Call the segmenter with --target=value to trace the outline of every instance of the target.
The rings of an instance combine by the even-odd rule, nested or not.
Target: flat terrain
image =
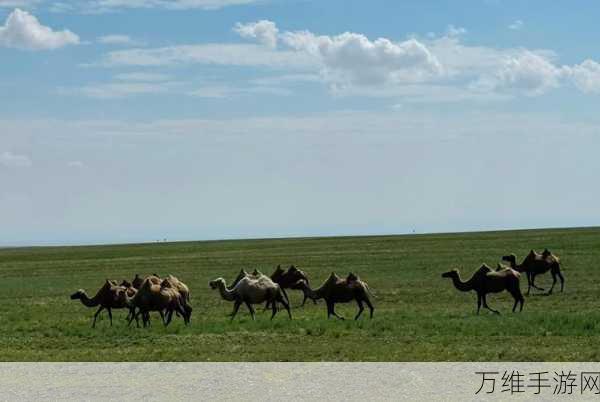
[[[102,246],[0,249],[0,360],[7,361],[316,361],[600,361],[600,229],[561,229],[460,234],[168,243]],[[282,313],[270,322],[268,313],[258,312],[257,321],[253,322],[244,306],[233,323],[226,316],[233,306],[208,287],[208,280],[221,276],[232,281],[240,268],[259,269],[269,275],[277,264],[295,264],[308,273],[315,287],[333,271],[342,276],[352,271],[367,281],[375,294],[375,318],[371,320],[365,315],[358,321],[327,320],[324,302],[300,308],[301,292],[289,291],[294,308],[292,322]],[[89,328],[94,310],[68,298],[76,289],[83,288],[92,296],[106,278],[119,280],[153,272],[174,274],[190,286],[194,308],[191,327],[185,327],[180,318],[164,329],[154,315],[152,328],[127,328],[123,309],[115,312],[115,325],[111,328],[105,314],[95,329]],[[561,257],[566,284],[564,292],[548,296],[527,296],[523,313],[511,314],[512,299],[507,293],[488,297],[489,305],[503,313],[499,316],[486,312],[476,316],[476,294],[459,292],[440,274],[451,268],[460,268],[464,280],[483,262],[494,266],[503,254],[514,252],[520,261],[531,248],[542,250],[545,246]],[[337,307],[338,313],[352,319],[357,306],[353,303]],[[539,277],[537,284],[543,287],[551,283],[550,273]],[[521,279],[521,288],[526,292],[526,278]]]

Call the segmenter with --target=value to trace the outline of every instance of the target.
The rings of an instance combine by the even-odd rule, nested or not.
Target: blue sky
[[[561,2],[484,0],[461,2],[442,1],[126,0],[0,0],[0,223],[0,245],[94,243],[253,237],[371,234],[600,225],[597,182],[600,117],[597,112],[600,96],[599,4],[592,1]]]

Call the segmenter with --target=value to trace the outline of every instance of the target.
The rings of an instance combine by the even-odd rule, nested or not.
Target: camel
[[[528,286],[527,295],[529,295],[532,288],[544,291],[544,289],[536,286],[534,282],[536,276],[550,271],[552,275],[553,281],[552,285],[547,294],[548,295],[552,294],[553,289],[557,281],[557,276],[560,280],[561,284],[561,292],[564,292],[564,278],[561,272],[560,263],[560,259],[554,255],[547,249],[545,249],[542,254],[538,254],[534,250],[530,250],[530,252],[520,265],[516,263],[516,257],[513,253],[502,257],[502,261],[507,261],[513,269],[519,272],[525,272],[528,280]]]
[[[477,314],[479,314],[482,303],[485,308],[499,315],[499,311],[491,309],[487,304],[486,297],[487,293],[498,293],[507,290],[513,297],[515,301],[512,311],[515,312],[519,302],[521,312],[524,304],[524,299],[521,293],[519,281],[520,273],[511,268],[503,268],[499,266],[500,270],[494,271],[484,263],[473,275],[470,279],[465,282],[461,280],[459,271],[454,269],[441,275],[445,278],[451,278],[456,289],[464,292],[474,290],[477,294]]]
[[[128,289],[122,286],[118,286],[116,282],[107,279],[104,284],[99,290],[94,297],[90,298],[85,291],[86,290],[80,289],[69,297],[73,300],[80,300],[82,304],[88,307],[100,306],[93,317],[92,328],[95,328],[96,321],[99,314],[105,309],[108,311],[111,327],[112,325],[112,309],[119,309],[127,307],[126,301]]]
[[[190,297],[190,292],[188,286],[173,275],[169,275],[164,279],[163,279],[160,285],[163,287],[173,288],[177,290],[181,295],[183,299],[184,304],[183,305],[184,309],[191,312]],[[177,310],[175,310],[176,314],[179,314]]]
[[[209,282],[211,289],[219,289],[221,297],[225,300],[234,302],[234,307],[233,311],[230,315],[232,321],[238,311],[241,304],[245,303],[250,313],[253,321],[255,318],[255,312],[252,304],[260,304],[266,301],[272,302],[272,311],[271,320],[277,314],[276,302],[280,302],[284,306],[288,313],[290,319],[292,319],[289,303],[279,285],[275,283],[265,275],[259,275],[258,277],[246,276],[240,279],[235,286],[228,288],[223,278],[218,278]]]
[[[326,302],[327,306],[327,316],[329,320],[331,314],[341,320],[345,319],[336,313],[334,308],[336,303],[346,303],[354,300],[358,303],[359,310],[355,317],[355,321],[359,318],[364,309],[363,302],[366,303],[370,311],[370,318],[373,317],[374,308],[368,295],[372,294],[366,282],[363,281],[351,272],[346,279],[339,278],[333,271],[327,280],[317,290],[312,290],[305,280],[300,280],[297,284],[304,292],[306,296],[314,300],[323,298]]]
[[[305,280],[308,285],[310,285],[306,273],[298,269],[293,265],[290,266],[287,271],[283,270],[279,264],[276,269],[273,273],[270,278],[281,287],[284,292],[286,288],[289,289],[302,290],[297,283],[301,280]],[[304,298],[301,306],[304,306],[308,296],[304,292]],[[317,305],[317,301],[313,299],[313,303]],[[269,302],[267,302],[266,308],[270,307],[269,306]]]
[[[143,324],[145,328],[149,323],[149,311],[159,311],[164,325],[168,326],[171,321],[173,311],[177,311],[184,319],[185,324],[189,325],[192,307],[184,308],[185,302],[182,295],[174,288],[170,287],[163,287],[158,284],[154,283],[153,279],[149,277],[144,280],[141,287],[132,298],[126,297],[126,304],[131,308],[138,308],[139,310],[129,321],[128,326],[135,319],[141,314],[143,319]],[[166,311],[166,320],[163,311]]]

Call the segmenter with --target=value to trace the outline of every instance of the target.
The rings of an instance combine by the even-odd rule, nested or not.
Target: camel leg
[[[271,320],[273,319],[276,314],[278,310],[277,309],[277,300],[274,298],[275,299],[271,300],[272,311]]]
[[[134,307],[130,309],[128,321],[128,326],[130,326],[133,320],[134,320],[135,318],[137,327],[139,328],[138,314],[135,313],[135,307]]]
[[[166,328],[172,320],[173,310],[168,310],[166,313],[166,322],[163,318],[163,323]]]
[[[560,280],[561,284],[561,294],[564,290],[564,278],[560,270],[557,270],[557,274]]]
[[[110,307],[107,307],[108,314],[109,316],[110,324],[111,328],[113,323],[112,320],[112,312]]]
[[[547,295],[551,295],[554,287],[556,285],[557,279],[557,275],[555,271],[554,270],[550,273],[552,274],[553,282],[550,289],[547,294]]]
[[[499,311],[492,309],[487,305],[486,296],[484,293],[482,296],[482,300],[484,308],[485,308],[496,314],[500,315]]]
[[[253,321],[255,321],[255,311],[251,304],[247,301],[245,301],[245,303],[251,315]]]
[[[480,293],[477,293],[477,315],[479,315],[482,302],[482,298]]]
[[[189,304],[185,304],[187,305],[183,306],[184,310],[186,314],[184,317],[184,322],[185,320],[186,325],[189,325],[191,320],[192,308]]]
[[[280,295],[279,294],[278,300],[284,307],[287,310],[290,321],[292,318],[290,307],[290,305],[287,300],[283,300],[285,299]]]
[[[336,317],[341,320],[344,320],[345,318],[341,316],[336,313],[334,307],[335,309],[335,303],[332,302],[331,305],[331,313]]]
[[[527,272],[527,276],[528,286],[527,294],[528,296],[530,295],[531,283],[532,283],[531,278],[531,274],[528,270]]]
[[[145,326],[145,318],[143,314],[141,308],[130,320],[128,325],[130,325],[134,318],[136,321],[136,327],[139,328],[139,317],[140,313],[142,316],[142,320],[144,328]]]
[[[531,286],[535,289],[542,291],[544,291],[544,288],[539,287],[534,284],[536,274],[534,273],[532,273],[531,276]]]
[[[184,324],[187,326],[189,323],[189,316],[186,310],[182,305],[178,305],[177,308],[181,317],[183,317],[184,321]]]
[[[355,320],[359,320],[358,319],[362,313],[364,309],[362,301],[360,299],[356,299],[357,305],[358,303],[359,310],[356,316],[355,315]]]
[[[233,312],[232,312],[230,321],[234,321],[233,320],[238,311],[241,304],[241,302],[239,301],[235,301],[234,306]]]
[[[92,324],[92,328],[95,328],[96,321],[98,316],[100,313],[104,308],[103,306],[100,306],[96,313],[95,312],[93,322]]]
[[[364,301],[367,305],[370,310],[370,319],[372,319],[373,318],[374,308],[368,297],[366,297],[365,296]]]

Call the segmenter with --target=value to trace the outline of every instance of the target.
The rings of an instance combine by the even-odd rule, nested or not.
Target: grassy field
[[[5,361],[438,361],[598,361],[600,337],[600,228],[429,235],[164,243],[131,245],[0,249],[0,360]],[[365,314],[359,321],[326,320],[325,303],[298,308],[301,292],[290,291],[294,318],[291,322],[281,313],[271,322],[268,313],[259,313],[254,323],[243,306],[235,321],[230,323],[227,316],[233,306],[209,288],[208,281],[220,275],[231,281],[240,268],[258,268],[269,275],[277,264],[287,266],[292,263],[307,271],[315,287],[333,271],[345,276],[351,270],[368,282],[376,296],[374,320],[369,320]],[[126,311],[115,311],[115,326],[110,327],[106,315],[93,330],[90,326],[94,310],[68,298],[76,290],[83,287],[92,296],[106,278],[121,279],[153,272],[174,274],[190,286],[194,310],[191,327],[185,327],[179,318],[165,329],[153,315],[153,327],[146,329],[125,326]],[[513,251],[520,261],[531,248],[542,250],[546,246],[561,257],[566,281],[565,292],[549,296],[527,296],[523,313],[511,314],[512,300],[508,293],[487,298],[490,306],[503,312],[499,317],[484,311],[476,316],[476,294],[457,292],[449,281],[439,275],[451,268],[460,268],[464,279],[483,262],[495,265],[501,255]],[[356,311],[356,304],[338,306],[337,311],[350,319]],[[539,276],[538,285],[549,285],[551,276]],[[526,279],[522,278],[521,288],[526,291]]]

